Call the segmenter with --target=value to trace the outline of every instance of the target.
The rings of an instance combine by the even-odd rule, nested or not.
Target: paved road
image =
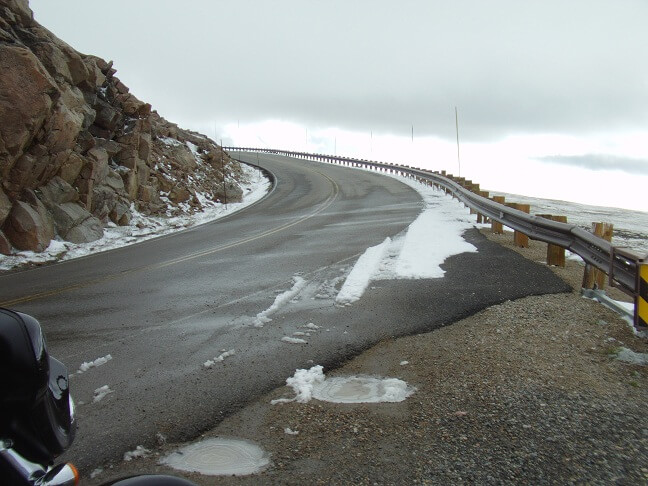
[[[150,444],[158,432],[173,440],[190,438],[217,422],[222,415],[282,382],[299,366],[305,366],[309,351],[282,342],[279,326],[253,327],[252,318],[272,305],[276,294],[292,288],[294,275],[300,275],[316,291],[316,287],[335,280],[352,259],[367,248],[403,230],[421,211],[421,199],[415,191],[395,180],[371,173],[316,163],[299,162],[280,156],[262,155],[259,162],[276,176],[276,188],[260,203],[223,220],[133,246],[51,266],[0,276],[0,299],[13,308],[34,315],[41,321],[52,353],[74,372],[81,363],[111,354],[112,361],[72,378],[73,393],[78,403],[79,430],[77,439],[68,456],[86,470],[117,457],[141,444]],[[236,349],[236,354],[210,371],[202,363],[221,354],[221,350]],[[93,390],[106,385],[115,392],[93,404]],[[256,163],[256,155],[247,158]],[[332,305],[324,299],[320,305]]]
[[[374,173],[262,154],[259,162],[276,176],[277,185],[264,201],[224,220],[126,248],[39,269],[0,276],[1,300],[14,300],[12,307],[40,318],[52,352],[74,372],[81,363],[111,354],[112,361],[72,378],[72,390],[78,403],[79,433],[74,445],[62,459],[73,460],[86,473],[99,466],[121,461],[123,454],[139,445],[154,448],[159,433],[172,442],[191,440],[218,423],[221,418],[283,383],[297,369],[319,364],[329,368],[388,337],[428,331],[496,303],[526,295],[566,290],[550,271],[484,239],[475,229],[465,235],[480,251],[451,257],[444,265],[446,272],[444,279],[378,282],[352,307],[335,307],[333,297],[354,262],[365,249],[403,231],[419,213],[423,205],[417,193],[398,181]],[[256,315],[272,307],[275,297],[292,288],[295,281],[302,282],[301,292],[283,306],[262,329],[254,325]],[[282,343],[281,338],[305,329],[310,321],[322,328],[306,338],[308,345]],[[236,353],[208,369],[202,364],[233,348]],[[93,390],[106,385],[114,392],[93,403]],[[243,157],[256,163],[256,154]]]

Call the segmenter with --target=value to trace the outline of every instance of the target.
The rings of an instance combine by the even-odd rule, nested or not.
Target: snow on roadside
[[[96,359],[96,360],[89,362],[84,362],[80,365],[79,369],[75,374],[81,374],[87,371],[92,368],[101,366],[105,364],[113,358],[109,353],[108,355]]]
[[[368,248],[352,268],[335,300],[338,305],[348,305],[360,299],[372,280],[407,279],[442,278],[445,273],[441,266],[448,257],[458,254],[477,251],[476,247],[463,239],[463,233],[476,225],[471,219],[466,209],[445,193],[409,179],[398,177],[398,179],[416,189],[424,199],[425,209],[408,228],[404,235],[399,235],[393,239],[387,238],[379,245]]]
[[[152,452],[139,444],[134,451],[129,451],[124,453],[123,460],[128,462],[136,458],[146,457]]]
[[[391,238],[386,238],[381,244],[368,248],[365,252],[358,260],[346,279],[342,287],[335,300],[337,304],[343,305],[352,303],[360,299],[368,286],[372,278],[376,273],[382,260],[384,259],[391,243]]]
[[[112,391],[108,385],[104,385],[104,386],[98,388],[94,390],[94,393],[93,402],[96,403],[100,401],[106,396],[109,394],[114,393],[114,389]]]
[[[41,253],[21,251],[9,256],[0,255],[0,270],[9,270],[28,263],[39,264],[67,260],[122,247],[156,237],[165,235],[219,219],[242,209],[261,199],[269,190],[272,183],[257,169],[241,163],[242,170],[248,182],[240,184],[243,191],[243,201],[239,203],[220,204],[199,193],[196,194],[204,209],[196,214],[171,217],[148,217],[138,212],[131,205],[132,219],[131,224],[127,226],[118,226],[110,222],[104,229],[104,236],[98,240],[89,243],[77,244],[57,239],[53,240],[45,251]]]
[[[271,405],[293,402],[305,403],[313,399],[335,403],[369,403],[400,402],[405,400],[415,392],[416,388],[410,386],[405,382],[396,378],[385,378],[361,375],[342,377],[325,378],[321,364],[307,369],[297,369],[294,375],[286,380],[286,385],[292,388],[295,394],[294,398],[283,398],[272,400]]]
[[[235,349],[228,350],[230,351],[221,350],[221,354],[219,356],[212,359],[206,361],[203,365],[206,368],[210,368],[219,362],[222,362],[227,358],[231,356],[235,355],[236,352]]]
[[[271,307],[257,314],[254,320],[254,326],[259,328],[263,327],[265,323],[271,322],[272,320],[269,316],[273,314],[288,303],[295,298],[306,285],[307,281],[299,276],[295,275],[293,278],[293,284],[292,288],[276,296],[275,300]]]

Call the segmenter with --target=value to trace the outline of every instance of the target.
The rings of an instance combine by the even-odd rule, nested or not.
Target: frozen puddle
[[[380,378],[365,376],[352,376],[350,377],[340,377],[327,379],[322,383],[315,387],[313,391],[313,398],[318,400],[336,403],[369,403],[392,402],[399,402],[403,401],[413,393],[414,389],[408,386],[407,383],[399,379],[391,378]]]
[[[199,473],[205,475],[246,475],[258,473],[270,464],[269,456],[265,451],[252,442],[237,439],[211,438],[183,447],[160,460],[161,464],[166,465],[178,470]]]
[[[403,401],[414,393],[416,389],[400,379],[374,377],[363,375],[345,377],[325,378],[322,366],[318,365],[308,369],[297,369],[294,375],[286,380],[286,384],[294,390],[296,397],[273,400],[270,404],[285,403],[296,401],[302,403],[308,402],[312,398],[322,401],[337,403],[366,403],[399,402]]]

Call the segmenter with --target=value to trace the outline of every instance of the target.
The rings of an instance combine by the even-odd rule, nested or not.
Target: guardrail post
[[[491,220],[491,232],[495,234],[503,234],[504,232],[502,223],[499,222],[494,220]],[[505,196],[493,196],[492,198],[494,202],[504,205],[506,204],[505,200]]]
[[[480,213],[477,213],[477,223],[487,223],[488,218]],[[478,195],[487,199],[489,198],[489,192],[487,191],[483,191],[479,190],[478,192],[477,190]]]
[[[635,300],[635,327],[638,329],[646,329],[648,326],[648,262],[643,262],[638,264],[637,274],[638,273],[637,281],[638,279],[637,287],[638,291]]]
[[[582,288],[587,289],[604,289],[605,285],[606,275],[604,272],[586,263],[585,267]],[[611,243],[613,232],[613,224],[600,222],[598,223],[592,223],[592,231],[595,235],[600,237]]]
[[[547,244],[547,254],[546,261],[547,265],[565,267],[565,248],[558,246],[559,245]],[[536,216],[563,223],[567,223],[567,217],[547,214],[539,214]]]
[[[524,248],[529,248],[529,239],[527,235],[523,233],[518,231],[514,231],[514,241],[515,245]],[[530,204],[516,204],[516,209],[526,213],[530,213]]]

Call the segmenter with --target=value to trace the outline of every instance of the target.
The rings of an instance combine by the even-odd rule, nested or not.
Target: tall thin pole
[[[456,129],[457,149],[458,165],[458,175],[460,178],[461,170],[460,156],[459,145],[459,139],[458,118],[458,113],[457,108],[455,105],[455,109]]]
[[[225,208],[227,211],[227,204],[226,183],[225,179],[224,160],[224,152],[222,146],[222,139],[220,140],[221,148],[221,167],[222,177],[223,193]]]
[[[413,144],[414,133],[414,129],[412,124],[411,131],[411,140]]]

